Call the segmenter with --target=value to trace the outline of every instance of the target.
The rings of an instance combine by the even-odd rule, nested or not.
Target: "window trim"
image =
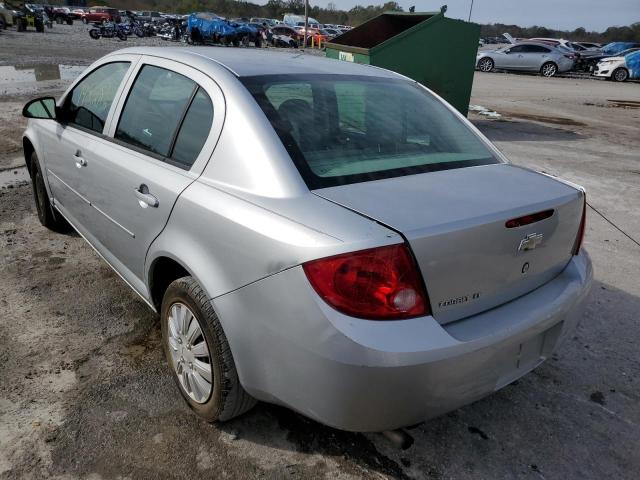
[[[92,70],[84,72],[71,86],[60,100],[58,106],[64,109],[71,100],[71,97],[76,88],[86,79],[98,70],[108,65],[115,63],[128,63],[129,66],[122,79],[115,93],[105,120],[102,131],[98,131],[67,121],[58,121],[65,128],[72,128],[99,137],[103,137],[110,124],[112,115],[117,105],[134,67],[137,63],[137,58],[126,57],[122,59],[113,59],[95,66]]]
[[[123,104],[115,124],[112,140],[119,145],[124,146],[140,153],[145,153],[156,159],[178,167],[184,170],[190,170],[192,166],[187,166],[176,161],[171,158],[177,137],[182,127],[184,120],[194,98],[201,86],[194,80],[174,70],[154,65],[144,64],[137,71],[132,83],[128,90]],[[148,66],[161,69],[181,75],[194,83],[194,87],[184,108],[169,145],[168,156],[163,155],[127,142],[115,137],[130,96],[132,93],[138,79],[143,71],[145,66]]]
[[[148,55],[141,55],[133,70],[129,76],[114,111],[104,138],[122,147],[146,156],[163,164],[194,174],[201,174],[212,158],[221,136],[226,117],[226,101],[224,93],[218,84],[210,75],[182,62],[160,56]],[[214,112],[213,122],[206,140],[197,158],[190,167],[163,156],[119,140],[115,138],[115,133],[129,93],[133,87],[138,74],[146,65],[162,68],[182,75],[190,79],[207,94],[212,104]]]

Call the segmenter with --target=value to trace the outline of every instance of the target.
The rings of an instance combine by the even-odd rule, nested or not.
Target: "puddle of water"
[[[4,188],[10,185],[14,185],[30,180],[26,167],[21,167],[17,168],[13,168],[1,171],[0,172],[0,188]]]
[[[67,65],[35,64],[36,65],[12,66],[0,66],[0,85],[27,82],[37,82],[49,80],[73,80],[86,69],[86,66]]]

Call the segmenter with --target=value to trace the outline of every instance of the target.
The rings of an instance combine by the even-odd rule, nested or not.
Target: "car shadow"
[[[478,119],[472,119],[472,123],[491,141],[572,141],[583,139],[587,136],[564,128],[553,127],[530,121],[509,120],[503,119],[498,120]]]

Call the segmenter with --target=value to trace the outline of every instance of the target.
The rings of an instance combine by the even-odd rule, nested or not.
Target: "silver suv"
[[[591,262],[581,245],[585,221],[585,193],[580,187],[510,164],[465,118],[425,87],[387,70],[328,59],[270,51],[203,48],[122,49],[94,63],[57,102],[53,98],[33,99],[23,111],[30,120],[24,138],[25,157],[32,179],[41,224],[58,231],[73,226],[153,310],[159,312],[167,361],[184,399],[205,420],[227,420],[249,409],[256,399],[285,405],[330,426],[357,431],[377,431],[411,425],[494,392],[538,366],[576,326],[592,277]]]

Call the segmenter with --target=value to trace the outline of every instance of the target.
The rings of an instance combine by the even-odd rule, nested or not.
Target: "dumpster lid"
[[[441,14],[441,12],[421,12],[417,13],[395,12],[384,12],[376,17],[351,30],[339,36],[327,43],[327,47],[331,47],[339,49],[345,49],[342,47],[351,47],[362,51],[373,48],[402,33],[412,28],[421,23]]]

